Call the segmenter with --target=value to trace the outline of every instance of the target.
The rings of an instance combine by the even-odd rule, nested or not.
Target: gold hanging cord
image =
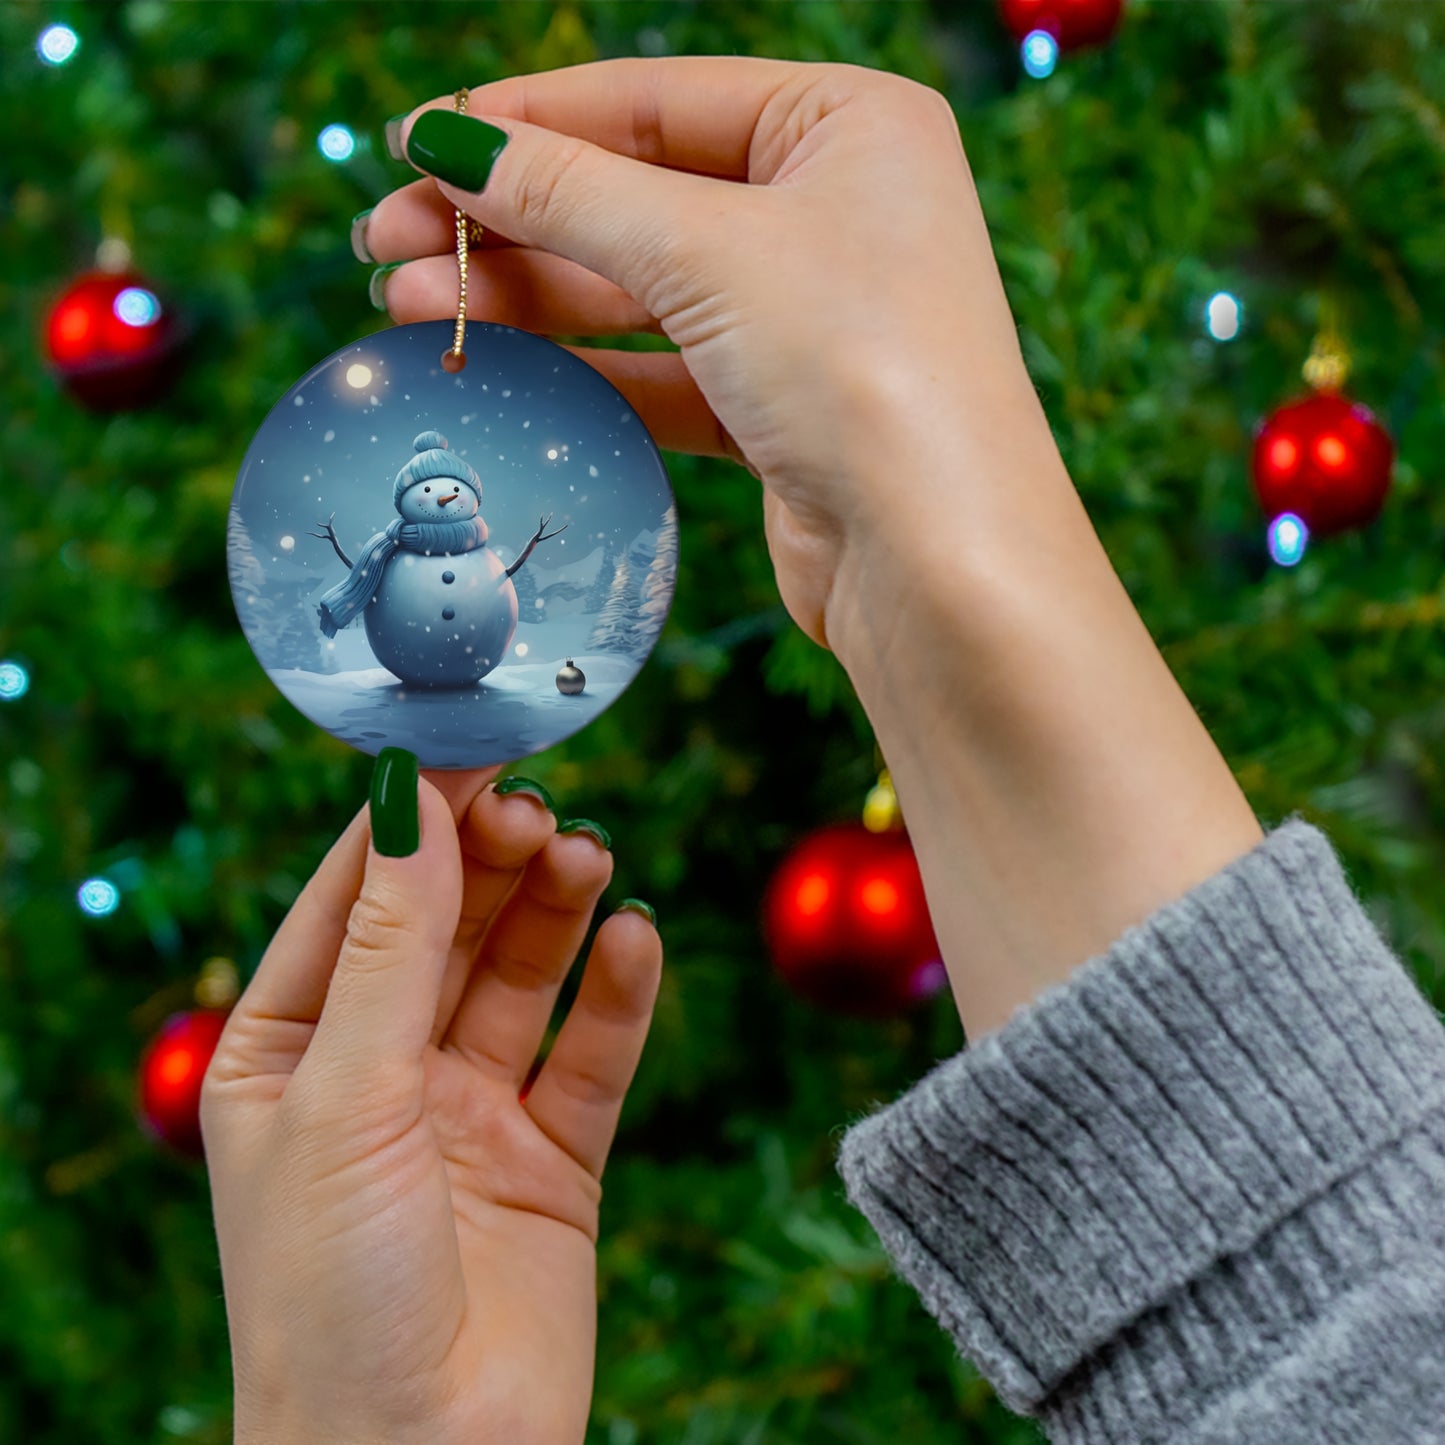
[[[463,348],[466,322],[469,250],[469,243],[480,244],[484,231],[480,224],[470,219],[462,210],[455,210],[456,244],[459,278],[459,300],[452,347],[442,355],[441,364],[447,372],[460,372],[467,363]],[[469,89],[461,88],[454,93],[454,108],[459,113],[466,114],[469,97]]]

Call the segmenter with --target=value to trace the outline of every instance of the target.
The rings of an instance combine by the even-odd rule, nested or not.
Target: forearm
[[[1254,846],[1263,834],[1232,773],[1165,663],[1106,556],[1031,395],[995,412],[989,438],[962,435],[959,425],[882,430],[859,464],[885,470],[896,516],[875,518],[867,547],[847,550],[828,615],[829,643],[847,668],[888,763],[919,862],[939,943],[967,1035],[975,1040],[1149,915]],[[897,477],[923,479],[904,496]]]

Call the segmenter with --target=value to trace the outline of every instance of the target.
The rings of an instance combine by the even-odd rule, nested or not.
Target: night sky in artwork
[[[657,529],[673,499],[659,452],[634,412],[604,377],[545,338],[491,323],[468,323],[465,342],[466,368],[454,376],[442,370],[439,357],[452,341],[453,322],[437,321],[387,329],[348,346],[316,367],[273,409],[249,447],[234,498],[255,555],[273,582],[315,581],[314,598],[346,574],[328,543],[307,536],[334,511],[337,536],[353,560],[364,542],[397,518],[392,496],[396,472],[414,455],[413,440],[423,430],[437,430],[479,475],[483,485],[480,515],[489,526],[489,545],[509,561],[525,546],[542,516],[552,515],[549,531],[571,523],[560,538],[540,544],[532,558],[543,567],[559,567],[611,540],[624,549],[636,534]]]

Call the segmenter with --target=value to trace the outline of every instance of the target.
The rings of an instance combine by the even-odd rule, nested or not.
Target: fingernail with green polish
[[[618,905],[617,912],[626,911],[634,911],[643,915],[651,924],[656,925],[656,917],[655,910],[648,904],[642,900],[634,898],[626,898]]]
[[[405,262],[396,262],[383,265],[374,270],[369,282],[368,293],[373,306],[380,311],[386,311],[385,288],[387,275]]]
[[[419,846],[418,757],[405,749],[387,747],[378,755],[372,778],[370,798],[370,813],[373,843],[378,853],[391,857],[405,857],[415,853]]]
[[[485,186],[495,162],[510,138],[504,131],[486,122],[451,111],[435,109],[423,112],[414,124],[406,143],[406,156],[415,166],[467,192],[480,192]]]
[[[572,819],[561,823],[556,831],[561,834],[584,832],[590,835],[605,849],[611,851],[611,839],[609,833],[599,824],[589,819]]]
[[[357,214],[351,222],[350,235],[350,243],[354,254],[358,260],[364,263],[376,265],[376,258],[370,253],[366,239],[366,227],[373,208],[369,208]]]
[[[542,802],[549,811],[556,812],[556,805],[549,791],[539,782],[520,776],[511,776],[496,783],[493,790],[496,794],[504,796],[516,793],[521,793],[535,797]]]
[[[392,159],[399,161],[405,160],[401,136],[402,127],[409,112],[387,118],[384,127],[384,136],[386,148]]]

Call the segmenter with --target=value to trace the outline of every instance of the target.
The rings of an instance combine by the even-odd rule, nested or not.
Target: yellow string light
[[[234,1005],[240,994],[237,965],[229,958],[217,956],[209,959],[203,964],[199,978],[194,990],[195,1000],[199,1007],[210,1009],[228,1009]]]
[[[901,813],[888,769],[884,768],[880,773],[877,782],[869,792],[864,804],[862,818],[865,827],[871,832],[880,833],[903,827]]]

